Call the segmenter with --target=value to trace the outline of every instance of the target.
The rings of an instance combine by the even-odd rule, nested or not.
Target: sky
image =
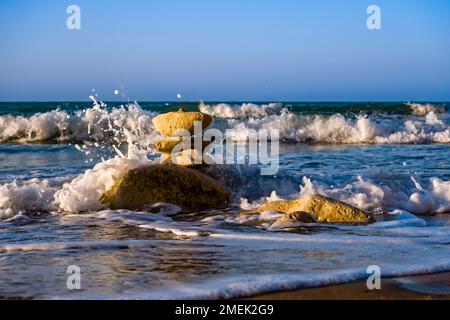
[[[124,1],[90,0],[0,0],[0,101],[85,101],[93,90],[104,100],[173,101],[179,93],[183,100],[196,101],[450,101],[450,0],[304,0],[132,0]],[[75,4],[81,8],[81,30],[70,30],[66,28],[67,6]],[[368,5],[377,4],[381,10],[381,30],[369,30],[366,25]]]

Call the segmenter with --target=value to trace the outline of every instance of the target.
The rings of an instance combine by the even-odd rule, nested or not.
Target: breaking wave
[[[273,114],[277,114],[286,108],[280,103],[272,103],[259,105],[251,103],[244,103],[240,105],[231,105],[224,103],[213,105],[207,105],[202,102],[199,106],[199,110],[204,113],[206,113],[214,117],[228,119],[253,118],[263,118]]]
[[[390,107],[385,105],[354,106],[314,105],[285,105],[280,103],[258,104],[247,103],[232,105],[224,103],[208,105],[200,102],[198,109],[215,117],[216,123],[220,128],[229,129],[227,135],[237,141],[245,141],[252,132],[259,129],[279,130],[281,140],[297,143],[356,144],[360,143],[385,144],[450,143],[450,119],[444,105],[408,103]],[[140,145],[151,144],[157,136],[151,120],[159,113],[144,109],[136,102],[110,108],[96,102],[93,107],[71,112],[59,109],[27,116],[23,115],[0,115],[0,143],[31,143],[38,142],[71,143],[90,142],[103,143],[121,143],[127,141],[129,135],[140,138]],[[386,110],[394,110],[394,114],[386,114]],[[367,113],[368,109],[375,113]],[[410,111],[405,114],[405,108]]]
[[[92,168],[74,178],[70,177],[50,181],[46,179],[41,180],[15,181],[0,185],[0,220],[9,219],[20,213],[45,212],[51,212],[55,211],[74,213],[94,211],[105,209],[104,205],[100,202],[101,195],[112,187],[115,181],[121,178],[131,169],[150,164],[153,162],[145,158],[116,158],[98,163]],[[322,182],[314,181],[304,175],[299,192],[290,195],[293,199],[312,194],[319,194],[339,200],[364,210],[375,212],[389,211],[400,209],[416,214],[441,213],[450,212],[450,182],[434,177],[422,184],[412,177],[412,187],[407,187],[404,183],[401,189],[391,187],[384,184],[378,184],[369,179],[358,176],[355,181],[338,186],[330,186]],[[240,208],[248,210],[266,201],[272,201],[280,199],[274,191],[271,196],[249,203],[244,197],[241,201]],[[251,192],[258,193],[258,189]]]
[[[315,115],[300,115],[284,110],[278,115],[274,115],[263,118],[251,118],[243,122],[228,120],[229,128],[228,134],[234,141],[245,141],[256,130],[265,129],[269,131],[278,130],[280,139],[286,141],[300,143],[354,144],[364,143],[379,144],[406,144],[429,143],[450,143],[450,128],[447,117],[440,117],[432,110],[423,117],[370,117],[366,115],[358,115],[354,117],[346,117],[341,114],[336,114],[331,116]]]
[[[379,184],[374,182],[370,179],[359,176],[354,181],[338,186],[333,186],[320,182],[312,180],[304,175],[299,191],[287,197],[295,199],[309,195],[318,194],[338,200],[354,206],[363,210],[375,213],[399,210],[404,210],[408,212],[416,214],[439,213],[445,213],[450,212],[450,181],[444,181],[436,177],[431,178],[426,182],[426,188],[413,177],[411,177],[413,187],[408,188],[406,183],[402,185],[402,189],[395,188],[384,184]],[[265,202],[277,201],[283,199],[277,195],[276,190],[268,197],[264,197],[251,203],[245,198],[241,198],[241,202],[240,207],[245,210],[251,210],[256,208]]]
[[[15,181],[0,185],[0,220],[12,218],[17,214],[60,211],[69,212],[81,212],[104,209],[104,207],[100,200],[101,195],[112,187],[116,179],[120,179],[131,169],[151,163],[149,160],[121,158],[117,157],[99,163],[84,173],[74,178],[68,177],[64,180],[60,181],[56,181],[47,179],[40,180],[34,179],[27,181]]]
[[[126,140],[126,135],[125,131],[131,132],[136,136],[150,136],[154,135],[153,125],[151,121],[155,113],[144,110],[137,103],[132,103],[109,109],[96,103],[92,108],[87,108],[70,113],[64,110],[59,109],[53,110],[43,113],[38,113],[31,116],[15,115],[4,115],[0,116],[0,143],[11,142],[21,143],[40,142],[81,142],[85,141],[108,142],[121,142]]]
[[[427,103],[426,104],[414,103],[409,103],[411,102],[405,104],[410,107],[414,115],[423,116],[427,115],[428,113],[433,112],[437,114],[445,113],[446,108],[442,105],[435,105]]]

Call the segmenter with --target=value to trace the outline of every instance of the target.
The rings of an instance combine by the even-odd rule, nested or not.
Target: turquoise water
[[[364,278],[369,265],[379,265],[384,276],[450,271],[450,254],[448,248],[450,237],[450,121],[447,103],[252,103],[142,103],[134,104],[108,103],[104,106],[87,103],[0,103],[0,297],[61,298],[220,298],[344,282]],[[176,110],[181,106],[188,110],[201,110],[215,116],[213,127],[230,130],[237,141],[244,140],[246,129],[280,129],[280,167],[276,176],[260,176],[258,166],[230,166],[223,180],[233,190],[233,201],[229,208],[168,217],[144,212],[108,211],[98,206],[95,195],[113,167],[115,173],[134,160],[108,160],[117,156],[113,144],[126,155],[131,140],[153,162],[158,156],[151,147],[157,136],[151,123],[152,117],[161,112]],[[303,225],[277,230],[270,229],[270,222],[258,226],[235,218],[239,211],[271,195],[274,190],[280,198],[294,198],[300,194],[320,193],[354,205],[373,214],[378,222],[370,226]],[[66,286],[68,265],[78,265],[81,269],[81,290],[70,291]]]

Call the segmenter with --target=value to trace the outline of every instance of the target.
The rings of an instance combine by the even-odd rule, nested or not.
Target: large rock
[[[206,175],[196,170],[175,165],[152,165],[131,170],[107,192],[102,196],[101,201],[106,205],[113,209],[129,209],[134,210],[141,209],[147,205],[159,202],[171,203],[179,206],[185,212],[199,211],[203,209],[225,207],[229,199],[229,191],[217,181]]]
[[[156,129],[162,134],[169,137],[175,135],[179,129],[184,129],[190,132],[191,136],[194,132],[194,122],[198,121],[202,122],[202,130],[206,129],[210,125],[212,121],[212,117],[206,114],[199,112],[186,112],[182,110],[176,112],[170,112],[159,115],[152,120],[153,123]]]
[[[339,223],[365,223],[372,222],[372,217],[364,211],[342,202],[319,195],[313,195],[305,198],[289,201],[277,201],[264,204],[257,209],[258,212],[269,211],[276,211],[291,214],[297,212],[309,212],[318,222]],[[289,215],[289,219],[295,219],[295,215]]]

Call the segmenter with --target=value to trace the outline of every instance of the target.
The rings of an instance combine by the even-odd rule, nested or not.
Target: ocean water
[[[231,298],[279,290],[285,290],[347,282],[367,277],[367,266],[378,265],[384,277],[450,271],[450,124],[449,103],[245,103],[239,102],[209,103],[103,103],[93,102],[0,103],[0,298],[153,298]],[[152,117],[162,112],[177,110],[181,106],[187,110],[200,110],[214,116],[213,127],[228,131],[229,138],[241,144],[252,129],[278,129],[280,134],[280,167],[276,176],[261,176],[258,165],[226,165],[221,180],[232,189],[232,201],[227,209],[181,214],[170,204],[160,205],[159,213],[108,210],[97,199],[110,188],[116,178],[123,176],[129,169],[158,162],[158,155],[151,146],[159,137],[151,122]],[[277,215],[238,217],[240,211],[253,208],[266,201],[295,198],[312,193],[323,194],[372,213],[377,222],[369,225],[309,224],[274,225]],[[67,267],[78,265],[81,271],[81,290],[68,290],[67,285]]]

